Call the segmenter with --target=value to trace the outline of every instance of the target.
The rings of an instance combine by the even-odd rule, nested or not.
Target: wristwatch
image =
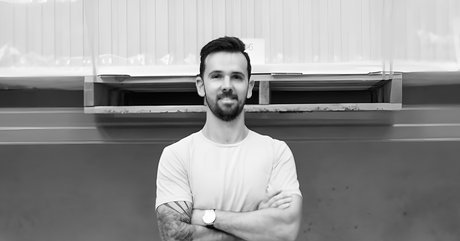
[[[207,227],[213,227],[214,223],[216,219],[216,216],[215,209],[210,209],[212,210],[205,210],[205,212],[202,218],[203,220],[203,221]]]

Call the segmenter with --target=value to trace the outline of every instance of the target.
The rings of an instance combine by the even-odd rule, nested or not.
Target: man
[[[205,98],[206,111],[206,122],[202,130],[187,137],[165,148],[161,156],[158,168],[156,209],[160,234],[163,240],[295,240],[300,226],[302,211],[302,199],[293,156],[288,146],[283,142],[251,131],[245,125],[243,111],[246,99],[251,97],[254,83],[250,78],[251,72],[250,60],[242,41],[234,37],[224,37],[212,41],[203,47],[200,53],[200,74],[196,80],[196,87],[199,95]]]

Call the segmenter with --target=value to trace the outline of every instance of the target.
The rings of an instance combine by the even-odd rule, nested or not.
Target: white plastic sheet
[[[225,35],[230,35],[245,38],[259,38],[265,40],[265,64],[275,70],[289,69],[293,66],[305,66],[304,72],[312,71],[317,65],[326,66],[318,69],[317,73],[334,73],[343,69],[353,72],[372,71],[442,71],[459,69],[460,47],[460,2],[456,0],[247,0],[116,0],[26,0],[12,1],[0,0],[0,77],[55,76],[80,76],[93,74],[93,68],[99,73],[109,73],[116,70],[131,74],[144,67],[143,73],[154,74],[156,69],[166,66],[176,66],[171,73],[180,73],[184,66],[196,66],[199,62],[199,49],[210,40]]]

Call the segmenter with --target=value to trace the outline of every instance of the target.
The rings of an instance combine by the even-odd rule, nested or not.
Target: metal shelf
[[[334,75],[311,75],[291,73],[257,73],[252,75],[252,79],[257,82],[254,90],[258,97],[257,103],[248,103],[245,108],[246,112],[259,113],[266,113],[275,112],[289,113],[323,111],[393,111],[402,109],[402,75],[398,73],[390,75],[381,73]],[[195,85],[195,76],[140,76],[118,75],[85,76],[84,92],[85,96],[85,113],[91,113],[102,114],[107,113],[116,114],[139,113],[191,113],[204,112],[205,108],[200,101],[184,99],[178,104],[177,96],[189,94],[196,92]],[[152,103],[139,105],[126,99],[144,95],[159,96],[161,92],[161,103],[157,103],[152,99]],[[362,98],[355,102],[348,101],[352,95],[353,99]],[[167,104],[170,98],[173,104]],[[341,95],[346,96],[340,100]]]

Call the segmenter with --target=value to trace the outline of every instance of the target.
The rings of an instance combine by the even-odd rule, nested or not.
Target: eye
[[[222,78],[222,74],[221,74],[215,73],[217,74],[212,74],[211,77],[213,79],[218,79]]]
[[[243,80],[243,76],[239,75],[233,75],[233,79],[239,80]]]

